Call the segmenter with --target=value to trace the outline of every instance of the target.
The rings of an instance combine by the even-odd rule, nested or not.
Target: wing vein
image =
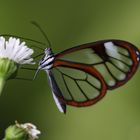
[[[117,60],[121,62],[129,67],[131,66],[129,65],[123,61],[114,57],[110,56],[109,57],[116,60]]]
[[[115,65],[112,61],[109,61],[109,63],[110,63],[116,68],[123,73],[125,74],[127,73]]]
[[[117,52],[127,58],[131,58],[130,57],[120,52]]]
[[[64,77],[64,76],[68,76],[67,77],[72,79],[72,77],[70,77],[62,72],[57,68],[56,67],[57,72],[58,70],[62,76],[63,81],[64,81],[65,86],[69,94],[73,101],[74,99],[73,95],[72,95],[70,90],[69,89]]]
[[[75,78],[74,80],[77,86],[86,99],[89,100],[88,96],[87,96],[81,88]]]
[[[62,74],[62,78],[66,87],[66,88],[72,99],[73,101],[74,99],[74,98],[68,87],[68,86],[66,82],[63,74],[61,73]]]
[[[86,72],[86,76],[85,81],[94,88],[100,91],[101,90],[94,85],[88,81],[88,74]],[[83,79],[83,81],[84,81],[84,80]]]
[[[114,80],[118,82],[118,79],[112,74],[110,70],[106,64],[107,63],[104,64],[107,70],[112,77],[113,79],[114,77]]]

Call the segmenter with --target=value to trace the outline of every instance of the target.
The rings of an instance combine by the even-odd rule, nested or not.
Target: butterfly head
[[[54,54],[52,53],[52,49],[50,48],[46,48],[44,54],[45,52],[46,57],[47,56]]]

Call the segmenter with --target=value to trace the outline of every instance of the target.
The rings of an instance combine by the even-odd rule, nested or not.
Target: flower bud
[[[5,138],[2,140],[34,140],[38,139],[38,136],[41,132],[38,130],[37,130],[36,126],[30,123],[20,124],[16,122],[16,124],[14,125],[9,126],[5,131]]]
[[[21,128],[16,125],[11,125],[13,126],[9,126],[6,130],[5,132],[5,136],[4,140],[29,140],[28,137],[28,133],[22,128]]]

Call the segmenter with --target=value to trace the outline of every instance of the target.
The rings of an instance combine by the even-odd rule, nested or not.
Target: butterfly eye
[[[52,52],[51,48],[46,48],[45,51],[45,55],[49,55],[53,53]]]

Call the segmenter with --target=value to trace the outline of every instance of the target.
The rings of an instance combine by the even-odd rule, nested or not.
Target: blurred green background
[[[47,75],[42,71],[34,82],[12,80],[8,82],[0,98],[0,139],[2,139],[5,128],[16,120],[20,122],[31,122],[37,125],[42,132],[40,140],[85,140],[85,139],[92,140],[140,140],[140,89],[139,85],[140,81],[140,70],[138,70],[134,77],[124,86],[118,89],[108,92],[107,96],[100,102],[93,106],[85,108],[80,108],[68,107],[67,114],[64,115],[59,112],[53,100],[50,89],[47,82]],[[18,35],[35,39],[44,42],[44,39],[38,30],[34,28],[30,21],[34,20],[38,22],[48,34],[52,44],[54,52],[58,52],[71,47],[81,44],[95,41],[103,39],[108,39],[112,38],[126,40],[134,44],[140,48],[140,1],[136,0],[79,0],[41,0],[37,1],[33,0],[0,0],[0,34],[6,33]]]

